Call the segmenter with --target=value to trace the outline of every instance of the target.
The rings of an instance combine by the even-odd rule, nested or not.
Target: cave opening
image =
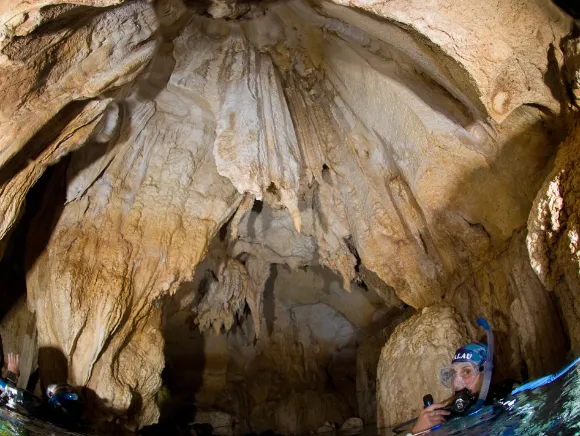
[[[376,423],[376,367],[382,346],[395,326],[415,312],[406,308],[391,289],[390,299],[384,299],[372,287],[359,287],[354,280],[349,293],[344,289],[341,277],[313,259],[306,258],[290,266],[274,255],[277,240],[294,241],[295,246],[286,244],[286,251],[300,253],[300,244],[306,243],[294,229],[292,238],[282,236],[290,216],[275,214],[264,202],[256,201],[248,214],[240,221],[236,241],[231,238],[231,220],[212,242],[205,258],[198,266],[192,281],[183,283],[175,295],[164,297],[162,329],[165,341],[165,353],[160,424],[147,430],[150,434],[170,426],[192,427],[201,433],[208,423],[216,434],[225,435],[274,432],[285,434],[301,434],[315,431],[327,422],[342,424],[349,418],[360,418],[368,425]],[[256,264],[261,264],[261,274],[256,272]]]

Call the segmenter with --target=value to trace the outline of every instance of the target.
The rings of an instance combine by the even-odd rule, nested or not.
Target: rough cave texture
[[[374,388],[368,385],[361,389],[357,350],[362,342],[376,338],[396,316],[405,316],[393,294],[393,310],[385,311],[385,303],[375,292],[361,289],[354,285],[351,294],[342,289],[340,277],[327,270],[317,266],[292,270],[285,266],[273,265],[264,292],[262,325],[259,338],[251,316],[237,318],[227,335],[216,333],[212,328],[200,334],[191,311],[191,287],[197,288],[197,280],[204,281],[202,287],[211,292],[214,262],[206,261],[199,267],[194,284],[182,288],[166,307],[164,326],[166,365],[164,378],[171,396],[162,409],[171,415],[193,413],[192,403],[196,406],[194,422],[210,422],[219,434],[244,434],[251,431],[262,432],[274,428],[284,434],[301,434],[315,430],[326,421],[342,424],[347,418],[357,415],[359,408],[375,408]],[[359,389],[366,392],[373,391],[373,398],[369,400],[356,394]],[[376,359],[370,380],[376,379]],[[366,422],[374,422],[371,413]]]
[[[497,334],[497,366],[502,376],[537,377],[560,366],[570,346],[578,350],[578,266],[575,189],[578,136],[575,132],[558,148],[573,122],[578,86],[578,38],[571,18],[547,1],[507,0],[496,6],[484,1],[302,1],[250,3],[216,0],[207,5],[181,1],[47,0],[0,5],[0,256],[25,243],[26,301],[36,320],[35,344],[25,345],[32,362],[37,348],[41,385],[62,380],[87,388],[93,408],[106,418],[116,417],[133,430],[160,420],[160,392],[170,392],[168,401],[198,407],[197,420],[212,421],[234,434],[271,429],[295,434],[356,415],[385,426],[404,416],[403,408],[391,407],[394,396],[422,383],[430,384],[438,367],[417,366],[413,379],[394,380],[397,371],[435,340],[447,345],[429,354],[427,361],[445,362],[459,341],[481,337],[474,320],[485,315]],[[407,412],[420,408],[419,394],[405,398]],[[45,173],[42,200],[29,193]],[[391,334],[415,309],[423,312]],[[389,403],[388,416],[375,409],[375,388],[380,408]],[[26,219],[33,205],[39,212]]]
[[[563,314],[563,319],[570,334],[572,349],[576,355],[580,350],[580,327],[577,320],[580,315],[580,302],[578,298],[580,287],[580,223],[579,219],[580,207],[579,201],[580,189],[579,167],[580,129],[580,120],[577,119],[571,134],[562,144],[558,152],[553,170],[546,180],[534,202],[528,223],[527,243],[532,266],[545,287],[556,294]]]

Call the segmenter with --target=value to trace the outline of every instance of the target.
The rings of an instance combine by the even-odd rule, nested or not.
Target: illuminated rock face
[[[577,83],[574,39],[568,38],[564,55],[559,43],[570,31],[571,21],[552,6],[513,0],[496,7],[483,2],[338,2],[247,4],[214,1],[207,11],[194,11],[195,5],[168,0],[155,3],[95,0],[72,3],[51,1],[0,6],[0,255],[6,249],[22,214],[27,193],[49,166],[58,163],[29,236],[32,244],[43,243],[26,256],[28,309],[35,312],[41,377],[46,384],[63,370],[49,363],[53,352],[63,354],[69,383],[90,388],[102,410],[125,418],[132,429],[156,422],[160,414],[155,400],[164,366],[163,307],[179,303],[179,313],[201,329],[224,333],[251,319],[245,334],[257,340],[252,349],[287,356],[289,368],[312,359],[318,371],[329,362],[296,356],[286,344],[282,326],[298,326],[290,344],[299,343],[320,317],[328,316],[327,328],[348,319],[349,343],[371,347],[350,361],[365,380],[356,385],[358,406],[297,390],[287,397],[255,390],[250,414],[257,429],[276,426],[288,434],[315,429],[323,413],[306,417],[303,413],[312,402],[336,419],[358,414],[373,417],[365,386],[372,388],[365,370],[391,332],[364,339],[358,337],[379,315],[404,304],[418,310],[445,302],[462,322],[461,338],[478,336],[475,318],[484,314],[498,333],[497,357],[506,375],[521,376],[522,366],[534,377],[558,365],[568,340],[551,294],[542,286],[557,287],[558,300],[567,302],[578,270],[565,272],[568,285],[551,284],[546,268],[565,268],[564,235],[544,235],[545,226],[533,222],[556,212],[550,186],[538,194],[565,131],[569,101]],[[274,264],[296,271],[305,266],[330,269],[341,278],[340,289],[370,289],[379,298],[372,312],[361,303],[329,311],[310,300],[298,321],[281,324],[277,337],[264,321],[264,293]],[[572,304],[561,311],[574,346],[579,341]],[[535,195],[539,195],[528,225],[533,271],[524,244],[526,223]],[[572,154],[562,151],[557,164],[573,175]],[[344,338],[337,334],[326,339],[338,349]],[[367,314],[354,324],[348,315],[361,311]],[[281,377],[303,377],[288,370]],[[277,366],[273,357],[265,367]]]
[[[569,332],[574,352],[580,350],[580,331],[578,325],[579,310],[578,291],[580,287],[579,277],[580,247],[579,234],[580,230],[578,193],[580,188],[580,180],[578,174],[578,153],[580,145],[580,123],[577,119],[569,137],[562,144],[558,152],[553,170],[547,178],[537,195],[529,217],[527,243],[532,267],[544,285],[557,296],[563,315],[563,319]]]

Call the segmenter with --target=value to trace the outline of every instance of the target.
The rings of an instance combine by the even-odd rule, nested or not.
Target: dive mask
[[[453,389],[457,391],[462,389],[471,387],[483,368],[471,362],[464,362],[462,363],[457,363],[443,368],[440,372],[440,381],[445,387]]]

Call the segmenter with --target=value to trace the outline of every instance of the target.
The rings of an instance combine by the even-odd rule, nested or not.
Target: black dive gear
[[[16,385],[18,380],[18,376],[14,373],[12,371],[8,371],[6,375],[6,380],[14,385]]]
[[[476,403],[478,399],[477,395],[473,395],[467,388],[461,390],[456,392],[454,398],[450,404],[446,405],[443,409],[452,413],[444,418],[449,419],[467,415],[467,411]],[[417,421],[418,418],[414,418],[395,426],[392,430],[393,433],[398,434],[402,432],[404,428]],[[428,394],[423,397],[423,403],[425,408],[433,404],[434,400],[432,394]],[[439,428],[441,426],[435,426],[433,429]]]
[[[457,416],[461,416],[465,415],[467,411],[471,406],[475,404],[477,400],[477,396],[472,394],[467,387],[461,390],[456,392],[452,402],[445,406],[443,409],[452,413],[448,417],[448,419],[453,418]],[[428,394],[423,397],[424,409],[434,403],[433,395]]]
[[[17,412],[24,415],[33,414],[39,411],[42,405],[42,400],[37,397],[33,394],[25,390],[17,388],[16,386],[10,383],[6,383],[5,381],[0,379],[0,389],[2,392],[0,395],[0,406],[4,406]]]
[[[465,415],[469,408],[477,402],[478,396],[474,395],[466,388],[456,392],[454,398],[451,403],[445,406],[444,409],[450,412],[449,418]]]

